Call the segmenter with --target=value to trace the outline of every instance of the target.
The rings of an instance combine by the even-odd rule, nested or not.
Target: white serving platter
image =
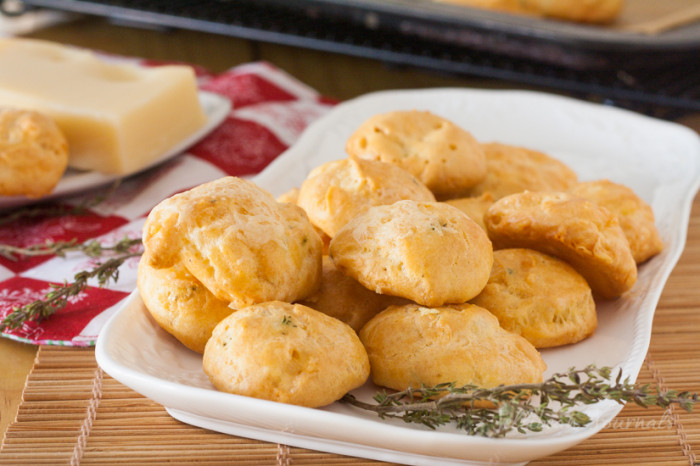
[[[364,120],[377,113],[400,109],[429,110],[461,125],[481,141],[498,141],[538,149],[558,158],[576,170],[582,180],[605,178],[630,186],[655,209],[657,225],[666,246],[663,252],[640,267],[637,285],[620,300],[598,302],[599,327],[592,337],[577,344],[541,351],[548,366],[545,376],[590,364],[618,368],[635,381],[649,346],[654,312],[665,283],[684,248],[691,204],[700,184],[700,138],[688,128],[625,111],[546,94],[516,91],[490,91],[459,89],[378,92],[341,104],[309,127],[296,144],[253,180],[276,195],[299,186],[310,170],[324,162],[345,157],[344,146],[349,135]],[[377,419],[375,415],[338,403],[317,410],[217,392],[201,368],[201,356],[185,348],[153,322],[136,291],[104,327],[97,341],[96,358],[101,367],[114,378],[165,407],[173,417],[190,424],[230,434],[340,454],[410,464],[519,464],[564,450],[595,434],[616,416],[623,406],[611,401],[580,408],[594,420],[585,428],[554,426],[533,434],[509,434],[506,438],[492,439],[466,435],[449,426],[433,431],[424,427]],[[370,382],[352,393],[367,401],[378,389]]]
[[[68,168],[58,183],[49,195],[38,198],[29,198],[25,196],[0,196],[0,209],[16,207],[55,199],[81,193],[94,188],[106,185],[119,179],[134,175],[160,164],[180,154],[210,133],[220,124],[231,111],[231,101],[223,96],[208,91],[199,91],[198,96],[206,117],[205,125],[176,144],[149,164],[131,173],[119,174],[107,174],[94,171]]]

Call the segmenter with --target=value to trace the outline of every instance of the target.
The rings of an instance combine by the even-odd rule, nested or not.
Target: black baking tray
[[[653,58],[676,56],[698,59],[700,49],[700,21],[652,35],[620,30],[609,26],[576,23],[522,15],[510,14],[426,0],[258,0],[258,2],[283,8],[305,11],[308,16],[345,18],[366,29],[393,30],[408,38],[418,38],[453,45],[470,47],[578,68],[617,66],[620,55],[624,54],[627,60],[634,59],[634,66],[660,66]]]
[[[179,0],[113,0],[93,1],[71,0],[26,0],[28,5],[92,14],[138,23],[195,30],[372,58],[389,63],[408,65],[450,73],[484,76],[567,91],[586,98],[637,109],[646,113],[670,110],[685,111],[700,111],[700,23],[691,24],[652,36],[618,30],[604,26],[586,25],[489,11],[425,0],[209,0],[194,2]]]

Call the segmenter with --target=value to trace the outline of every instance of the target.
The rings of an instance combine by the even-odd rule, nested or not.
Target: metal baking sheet
[[[452,42],[469,41],[464,29],[475,29],[503,33],[513,37],[532,38],[605,51],[673,51],[700,50],[700,20],[651,35],[625,30],[613,24],[607,25],[584,24],[537,17],[504,13],[458,5],[425,0],[299,0],[295,1],[269,0],[259,0],[267,3],[307,9],[309,13],[326,11],[345,16],[352,9],[357,20],[370,28],[392,27],[406,33],[426,35]],[[633,0],[627,0],[625,8],[632,9],[640,3]],[[440,30],[430,30],[431,25],[440,27]],[[692,0],[686,3],[692,6]]]

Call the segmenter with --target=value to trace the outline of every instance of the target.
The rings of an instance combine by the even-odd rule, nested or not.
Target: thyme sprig
[[[77,239],[73,239],[68,241],[48,241],[42,244],[38,244],[25,247],[20,247],[4,244],[0,244],[0,256],[4,257],[10,260],[15,261],[25,257],[30,257],[50,255],[56,255],[60,257],[65,257],[66,252],[75,251],[80,251],[90,257],[95,258],[102,256],[105,252],[110,251],[118,253],[125,253],[135,246],[141,244],[141,239],[125,238],[110,246],[105,246],[95,240],[79,243]]]
[[[48,243],[33,250],[29,248],[19,251],[14,251],[13,254],[26,255],[56,254],[61,255],[70,250],[79,250],[91,257],[99,257],[106,251],[115,252],[119,254],[100,263],[92,269],[81,271],[74,275],[72,283],[65,282],[61,285],[51,285],[51,289],[43,298],[13,309],[3,319],[0,323],[0,332],[9,329],[18,329],[27,322],[44,320],[66,306],[70,298],[79,294],[87,288],[89,279],[96,278],[99,286],[104,286],[110,281],[117,282],[119,277],[119,267],[130,258],[140,256],[143,251],[132,249],[137,245],[141,244],[141,239],[135,239],[125,238],[111,246],[103,246],[95,240],[80,244],[75,241]]]
[[[592,422],[588,415],[573,408],[579,405],[593,404],[603,400],[612,400],[622,404],[629,402],[645,407],[656,406],[666,408],[675,403],[689,413],[698,399],[698,394],[685,391],[651,391],[649,385],[637,387],[626,378],[622,380],[621,370],[611,384],[612,369],[608,367],[598,368],[593,364],[583,369],[570,369],[565,373],[558,373],[541,383],[503,386],[492,388],[482,388],[472,385],[460,386],[450,383],[401,391],[392,393],[380,392],[374,397],[375,404],[361,401],[348,393],[340,400],[361,409],[376,412],[380,418],[397,418],[409,423],[422,424],[432,429],[450,423],[469,434],[487,437],[501,437],[514,430],[521,433],[541,431],[545,427],[554,424],[566,424],[576,427],[582,427]]]

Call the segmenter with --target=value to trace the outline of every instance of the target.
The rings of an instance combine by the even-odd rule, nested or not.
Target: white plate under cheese
[[[44,197],[37,199],[24,196],[0,196],[0,209],[6,209],[67,196],[80,193],[97,187],[106,185],[127,175],[108,174],[90,170],[79,170],[69,168],[51,193]],[[207,119],[205,125],[192,134],[177,142],[171,147],[149,163],[134,173],[144,170],[164,162],[181,153],[207,135],[221,123],[230,112],[231,108],[231,101],[227,98],[211,92],[199,91],[199,99]]]
[[[37,110],[53,118],[67,137],[69,145],[69,166],[73,168],[122,175],[133,173],[150,164],[177,143],[206,126],[207,118],[199,102],[195,75],[191,67],[178,65],[147,68],[130,63],[112,63],[89,51],[40,40],[11,38],[0,40],[0,105]]]

